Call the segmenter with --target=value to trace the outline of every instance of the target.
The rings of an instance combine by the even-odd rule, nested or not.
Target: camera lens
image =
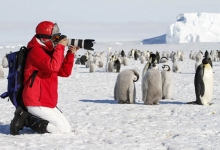
[[[78,47],[83,48],[87,50],[95,50],[91,47],[93,47],[93,42],[96,40],[86,39],[85,40],[79,39],[68,39],[68,46],[72,45]]]

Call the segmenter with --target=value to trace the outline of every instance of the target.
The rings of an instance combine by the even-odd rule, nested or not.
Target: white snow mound
[[[183,43],[202,42],[220,42],[220,29],[219,31],[220,23],[220,14],[216,13],[185,13],[177,16],[177,22],[170,25],[167,30],[166,37],[166,43]]]

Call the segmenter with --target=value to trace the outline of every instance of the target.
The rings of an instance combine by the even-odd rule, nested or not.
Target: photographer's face
[[[45,43],[45,45],[49,51],[53,50],[53,49],[55,45],[51,39],[46,39],[42,38],[41,41],[44,45]]]
[[[52,41],[55,45],[59,42],[61,34],[62,33],[60,33],[52,35],[51,39]]]

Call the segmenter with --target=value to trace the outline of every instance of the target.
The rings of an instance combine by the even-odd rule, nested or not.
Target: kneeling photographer
[[[22,130],[24,126],[29,127],[35,131],[39,133],[45,133],[70,132],[71,130],[70,124],[62,112],[57,108],[58,98],[58,76],[67,77],[71,75],[74,62],[74,55],[79,48],[85,48],[83,49],[93,50],[92,46],[94,40],[85,40],[67,39],[65,35],[61,35],[59,28],[57,24],[50,21],[43,21],[38,24],[36,28],[36,33],[27,46],[29,51],[25,65],[24,72],[24,87],[22,95],[24,104],[27,109],[27,112],[20,107],[16,109],[14,117],[10,125],[10,131],[12,135],[18,135],[20,130]],[[65,46],[68,46],[68,51],[64,57]]]

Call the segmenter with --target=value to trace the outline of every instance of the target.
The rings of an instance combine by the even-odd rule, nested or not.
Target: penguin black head
[[[205,57],[202,61],[202,64],[207,64],[211,62],[210,58]]]
[[[163,70],[168,71],[170,71],[170,66],[168,65],[164,65],[162,66]]]
[[[152,53],[150,55],[151,60],[152,58],[151,63],[154,63],[156,59],[156,55]]]
[[[156,61],[153,63],[151,63],[149,68],[152,69],[158,69],[157,62]]]
[[[207,50],[206,50],[204,58],[202,61],[202,64],[206,64],[210,63],[211,65],[211,58],[209,58],[208,54],[209,56],[209,54]]]
[[[163,57],[160,59],[164,59],[162,58],[169,60],[167,57]]]

